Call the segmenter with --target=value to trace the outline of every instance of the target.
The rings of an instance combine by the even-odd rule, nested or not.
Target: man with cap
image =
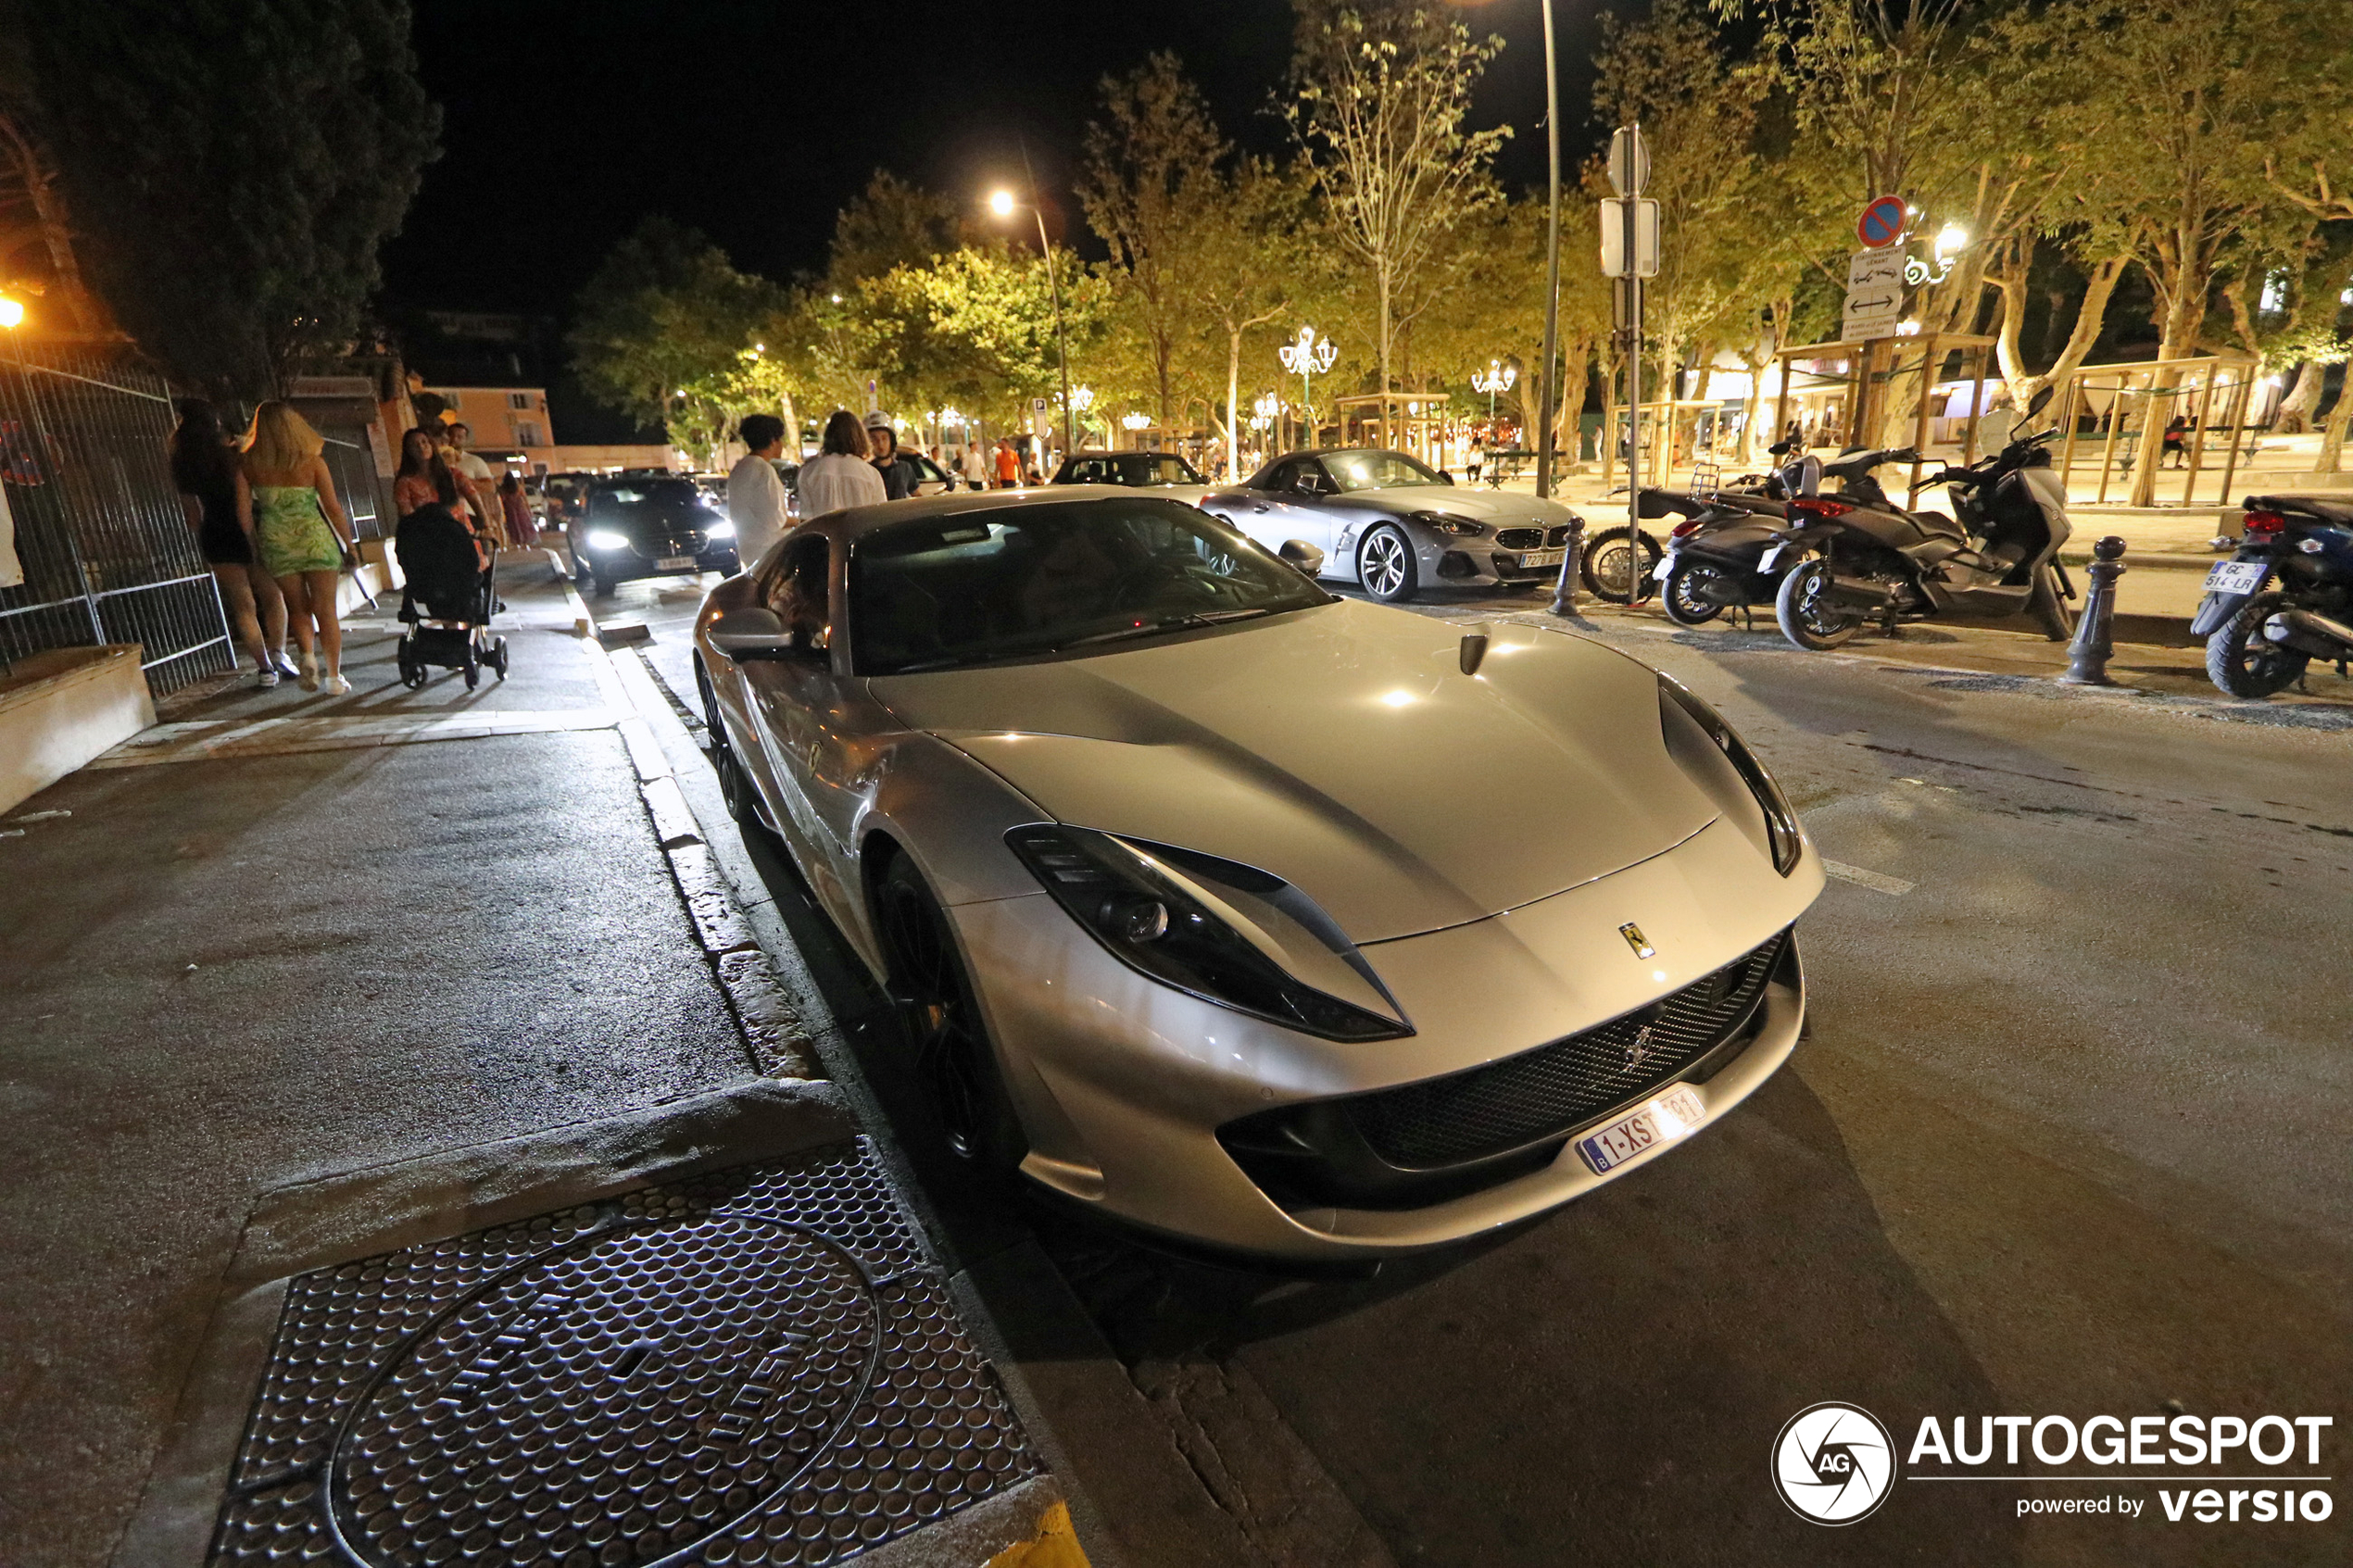
[[[887,415],[878,410],[866,413],[864,423],[871,450],[870,460],[883,477],[888,498],[895,500],[912,496],[923,477],[919,465],[910,457],[899,449],[894,430]]]

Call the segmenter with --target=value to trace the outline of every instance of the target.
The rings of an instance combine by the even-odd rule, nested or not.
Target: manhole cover
[[[291,1283],[271,1366],[248,1429],[212,1558],[220,1562],[338,1561],[382,1568],[448,1562],[648,1568],[657,1564],[827,1563],[1038,1472],[988,1368],[970,1345],[863,1148],[786,1169],[727,1173],[298,1278]]]

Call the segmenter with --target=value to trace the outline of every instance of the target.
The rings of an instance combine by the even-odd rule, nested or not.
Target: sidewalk
[[[159,727],[19,807],[0,841],[0,1074],[10,1112],[0,1133],[17,1198],[0,1217],[0,1559],[15,1568],[161,1568],[326,1551],[326,1523],[379,1551],[475,1555],[526,1525],[648,1561],[721,1532],[736,1562],[987,1561],[1045,1537],[1076,1554],[1050,1436],[980,1348],[998,1339],[935,1253],[890,1154],[811,1048],[831,1021],[754,943],[632,697],[535,557],[510,557],[511,678],[470,694],[451,673],[411,694],[396,684],[389,617],[349,623],[349,697],[243,687],[175,704]],[[717,1448],[724,1480],[661,1460],[617,1494],[594,1444],[558,1458],[577,1485],[525,1495],[507,1480],[520,1413],[568,1378],[606,1388],[673,1454]],[[422,1513],[405,1501],[424,1459],[459,1477]]]

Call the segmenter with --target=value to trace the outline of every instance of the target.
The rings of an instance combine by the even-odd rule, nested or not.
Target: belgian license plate
[[[1558,567],[1565,558],[1565,549],[1546,549],[1522,553],[1518,560],[1522,568]]]
[[[2229,595],[2250,594],[2257,591],[2269,572],[2268,563],[2258,561],[2219,563],[2212,568],[2204,584],[2205,592]]]
[[[657,563],[658,569],[663,571],[692,570],[697,566],[697,558],[693,556],[677,556],[660,558]]]
[[[1604,1173],[1650,1148],[1679,1137],[1704,1120],[1705,1110],[1695,1094],[1686,1087],[1678,1086],[1646,1103],[1642,1109],[1578,1140],[1578,1150],[1594,1173]]]

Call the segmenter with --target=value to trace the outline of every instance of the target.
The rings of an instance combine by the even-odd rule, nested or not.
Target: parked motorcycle
[[[1843,456],[1822,470],[1845,482],[1839,495],[1793,495],[1788,503],[1793,525],[1759,558],[1758,571],[1777,573],[1776,619],[1786,637],[1799,647],[1822,651],[1842,646],[1871,620],[1892,631],[1897,622],[1931,619],[2000,619],[2024,612],[2036,616],[2052,640],[2064,641],[2073,630],[2062,599],[2075,596],[2057,555],[2070,534],[2063,486],[2048,464],[2053,430],[2014,441],[1998,453],[1968,467],[1945,469],[1928,483],[1948,487],[1958,517],[1903,510],[1889,500],[1869,470],[1883,464],[1918,461],[1910,451],[1877,451]]]
[[[2230,696],[2249,698],[2266,697],[2299,681],[2314,657],[2336,664],[2341,675],[2353,653],[2353,499],[2316,495],[2249,495],[2244,502],[2242,542],[2233,559],[2212,568],[2191,631],[2207,641],[2207,669],[2213,684]]]

